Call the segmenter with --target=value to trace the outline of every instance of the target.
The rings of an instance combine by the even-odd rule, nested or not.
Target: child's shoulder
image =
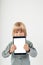
[[[27,40],[26,39],[26,43],[29,44],[30,47],[34,45],[33,44],[31,41]]]
[[[32,42],[31,41],[26,39],[26,42],[31,44]]]
[[[9,46],[11,46],[13,43],[13,41],[10,41],[8,45]]]

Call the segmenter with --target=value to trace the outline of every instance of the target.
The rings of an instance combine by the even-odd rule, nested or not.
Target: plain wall
[[[35,48],[36,48],[38,53],[37,57],[33,58],[34,57],[30,57],[31,65],[37,65],[35,64],[39,65],[43,65],[43,0],[0,0],[0,65],[11,65],[11,61],[10,63],[11,59],[10,61],[11,56],[8,58],[3,58],[2,56],[2,52],[6,47],[12,39],[12,28],[14,23],[18,21],[22,21],[26,26],[27,32],[27,39],[31,41],[31,43],[32,41]]]

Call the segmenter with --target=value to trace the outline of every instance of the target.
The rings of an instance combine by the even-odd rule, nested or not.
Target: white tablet
[[[17,48],[14,52],[14,54],[15,54],[19,55],[20,53],[20,55],[25,54],[26,54],[26,52],[24,48],[23,49],[26,39],[26,37],[24,36],[19,36],[17,37],[13,37],[13,40],[16,47]]]

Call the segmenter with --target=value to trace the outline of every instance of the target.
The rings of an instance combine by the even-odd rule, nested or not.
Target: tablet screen
[[[26,37],[24,36],[21,36],[17,37],[13,37],[13,40],[16,47],[17,48],[14,52],[14,54],[25,54],[26,52],[24,48],[23,48],[25,43]]]

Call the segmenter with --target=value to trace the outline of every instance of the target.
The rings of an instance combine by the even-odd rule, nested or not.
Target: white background
[[[21,21],[26,25],[27,33],[27,39],[28,39],[33,42],[34,47],[36,48],[38,53],[37,57],[33,58],[34,57],[30,57],[31,65],[43,65],[43,0],[0,0],[0,65],[11,65],[10,58],[11,57],[5,58],[2,57],[2,52],[6,47],[12,39],[12,36],[11,31],[12,33],[12,28],[13,24],[17,21]]]

